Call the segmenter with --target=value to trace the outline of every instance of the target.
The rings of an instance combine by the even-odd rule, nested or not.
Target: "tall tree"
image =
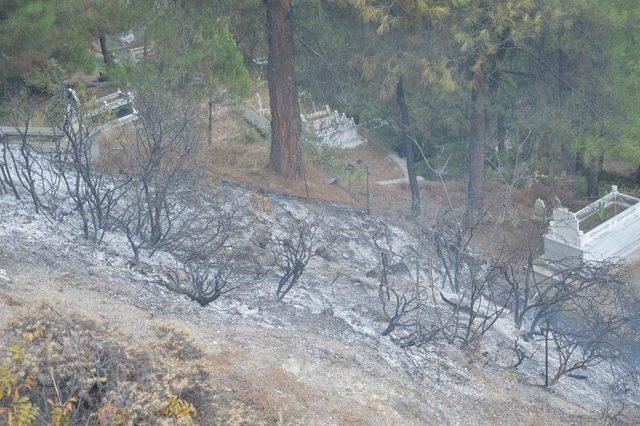
[[[158,48],[158,65],[174,68],[178,74],[176,78],[184,83],[199,82],[189,94],[193,97],[206,99],[208,106],[208,142],[212,144],[213,112],[214,103],[222,98],[244,98],[248,94],[250,86],[250,76],[236,42],[229,28],[228,17],[222,16],[216,8],[212,7],[209,1],[195,1],[165,5],[157,11],[151,33]]]
[[[163,3],[149,2],[146,19],[147,25],[146,31],[148,40],[153,42],[156,47],[153,54],[136,64],[126,64],[138,83],[140,74],[149,73],[149,83],[153,85],[154,79],[164,87],[197,100],[206,99],[211,104],[214,99],[242,97],[247,95],[250,84],[250,76],[234,38],[230,30],[227,17],[221,16],[211,6],[210,2],[193,0],[188,2]],[[127,78],[127,73],[122,77]]]
[[[108,46],[108,36],[130,29],[135,20],[143,11],[140,7],[140,3],[132,3],[126,0],[80,0],[77,6],[80,12],[79,19],[79,24],[83,25],[91,36],[98,40],[100,49],[104,64],[108,66],[112,65],[113,61]]]
[[[266,24],[269,51],[268,62],[268,76],[271,116],[271,129],[272,137],[270,155],[270,165],[275,172],[289,178],[301,177],[303,171],[302,153],[300,140],[301,136],[301,121],[297,87],[295,80],[293,26],[291,20],[292,0],[262,0],[266,10]]]
[[[534,0],[450,0],[451,35],[458,48],[454,62],[463,83],[462,87],[468,90],[470,99],[469,106],[468,175],[468,182],[465,221],[467,226],[471,226],[483,209],[485,177],[485,152],[487,144],[487,105],[490,95],[495,95],[504,66],[506,51],[514,51],[521,47],[536,34],[540,19],[536,13]]]
[[[420,201],[420,191],[418,186],[417,177],[414,154],[414,144],[409,133],[410,129],[410,119],[409,112],[405,97],[403,77],[399,75],[396,87],[396,98],[400,112],[401,120],[401,132],[404,143],[404,149],[407,167],[407,171],[412,201],[411,208],[413,216],[418,216],[421,210]]]
[[[414,154],[415,138],[411,133],[413,126],[406,98],[405,84],[412,81],[414,87],[440,83],[449,80],[445,78],[438,81],[436,75],[443,72],[448,75],[444,62],[438,60],[439,52],[430,45],[436,30],[433,23],[449,12],[447,7],[442,1],[404,0],[399,1],[379,0],[366,1],[352,0],[350,2],[360,13],[363,19],[376,25],[376,33],[385,38],[389,49],[379,48],[372,61],[361,64],[365,72],[373,66],[384,70],[382,86],[394,86],[395,99],[400,115],[399,126],[406,162],[412,202],[411,212],[415,217],[421,213],[420,192],[417,180],[416,163]]]
[[[586,184],[585,193],[588,198],[597,198],[602,170],[608,159],[636,166],[639,157],[638,130],[639,107],[635,99],[640,88],[635,78],[640,50],[636,35],[640,4],[632,1],[603,1],[594,3],[581,0],[539,0],[538,5],[542,18],[542,30],[538,39],[527,54],[531,60],[531,68],[536,75],[535,84],[524,90],[535,102],[534,114],[529,117],[535,131],[545,147],[539,160],[544,164],[558,164],[562,172],[570,177],[581,173]],[[554,157],[560,161],[551,161]]]
[[[77,70],[91,71],[95,64],[87,42],[87,36],[84,26],[72,21],[78,10],[76,3],[70,0],[53,1],[49,0],[8,0],[0,3],[0,85],[10,81],[44,90],[56,86],[51,77],[52,73],[59,73],[58,77]]]

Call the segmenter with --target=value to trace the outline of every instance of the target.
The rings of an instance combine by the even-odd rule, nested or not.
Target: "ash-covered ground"
[[[230,367],[236,375],[260,382],[264,392],[281,395],[283,418],[295,423],[315,424],[540,423],[600,423],[625,400],[624,414],[618,420],[632,423],[638,420],[638,395],[615,386],[605,363],[587,371],[587,380],[566,377],[549,389],[543,388],[543,352],[538,343],[521,342],[532,357],[515,370],[510,367],[516,358],[512,347],[517,333],[510,312],[505,312],[479,345],[464,351],[439,339],[418,348],[401,348],[388,336],[380,336],[386,325],[379,301],[378,259],[370,235],[382,225],[388,227],[396,253],[408,253],[421,242],[398,222],[339,205],[267,193],[268,203],[249,189],[230,182],[220,182],[220,191],[202,195],[212,203],[233,203],[242,210],[241,225],[233,236],[233,253],[246,272],[247,280],[238,280],[238,288],[205,307],[158,284],[162,266],[175,262],[170,254],[161,251],[134,265],[125,236],[117,232],[108,232],[100,245],[84,240],[73,214],[60,223],[35,214],[31,205],[8,196],[0,196],[0,324],[24,306],[48,299],[58,309],[76,312],[108,322],[134,339],[144,339],[154,322],[167,320],[183,325],[204,349],[231,353]],[[312,258],[298,285],[279,302],[274,295],[278,277],[267,241],[300,218],[318,220],[333,244],[330,250]],[[417,269],[414,257],[400,256],[393,274],[396,285],[412,285],[418,277],[428,287],[430,274],[439,272],[429,248],[424,248]],[[259,264],[268,273],[260,280],[249,280],[250,271]]]

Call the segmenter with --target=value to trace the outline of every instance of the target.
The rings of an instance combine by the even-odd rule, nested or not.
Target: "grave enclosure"
[[[640,249],[640,199],[618,192],[617,186],[613,186],[610,193],[575,213],[571,212],[565,208],[558,208],[554,209],[548,232],[544,236],[544,253],[542,260],[551,264],[556,263],[562,263],[576,266],[583,262],[603,261],[609,259],[625,259]]]
[[[137,119],[137,113],[133,100],[133,92],[122,92],[119,88],[116,92],[90,101],[88,105],[87,117],[93,117],[106,113],[113,117],[102,124],[92,129],[88,137],[91,141],[90,152],[91,161],[100,159],[100,147],[96,140],[98,135],[124,125]],[[10,126],[0,126],[0,137],[5,138],[10,143],[20,143],[23,134],[30,138],[29,144],[41,152],[49,152],[55,149],[57,141],[63,141],[67,139],[60,129],[49,127],[31,127],[27,129]],[[73,89],[67,89],[68,103],[67,108],[72,118],[72,125],[77,128],[77,121],[74,110],[80,107],[81,102],[76,93]]]
[[[305,115],[302,115],[303,124],[309,127],[324,144],[331,147],[342,148],[355,148],[366,141],[359,136],[357,126],[353,118],[349,118],[343,113],[333,110],[326,106],[323,110]]]

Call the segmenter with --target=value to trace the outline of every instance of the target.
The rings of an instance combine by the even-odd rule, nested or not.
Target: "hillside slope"
[[[219,182],[226,199],[243,200],[248,228],[238,238],[244,263],[269,262],[270,252],[260,246],[260,239],[297,217],[321,217],[341,241],[331,252],[312,259],[299,285],[280,303],[273,298],[277,277],[273,272],[262,282],[244,285],[205,308],[156,284],[158,265],[170,257],[162,252],[132,268],[124,237],[109,233],[100,247],[79,239],[73,220],[54,224],[31,212],[30,207],[6,196],[0,199],[0,329],[20,310],[46,300],[61,312],[72,313],[113,325],[125,339],[147,342],[155,325],[169,322],[185,330],[197,346],[225,361],[215,371],[220,387],[259,408],[267,422],[280,419],[287,423],[328,424],[522,423],[527,424],[587,423],[603,421],[599,414],[611,397],[599,377],[607,378],[605,371],[595,370],[587,381],[564,379],[549,391],[540,388],[540,368],[532,367],[515,372],[509,368],[513,331],[508,319],[501,319],[482,346],[470,354],[440,342],[420,350],[403,350],[379,333],[384,329],[378,299],[375,256],[366,234],[386,220],[383,216],[369,217],[349,207],[270,193],[267,211],[256,205],[250,190],[228,182]],[[398,244],[407,246],[416,242],[405,230],[387,222]],[[632,422],[638,407],[631,405],[626,418]],[[408,267],[401,279],[413,280]]]

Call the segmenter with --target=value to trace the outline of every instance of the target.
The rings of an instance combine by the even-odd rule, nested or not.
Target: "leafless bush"
[[[531,253],[524,261],[523,265],[512,260],[502,270],[506,282],[515,294],[512,306],[515,325],[519,328],[526,324],[528,332],[523,335],[528,340],[534,339],[545,346],[545,386],[556,384],[563,377],[584,378],[588,368],[606,362],[615,377],[624,377],[626,381],[633,382],[637,379],[638,363],[634,356],[637,352],[640,333],[634,323],[638,317],[637,302],[624,280],[624,267],[613,259],[600,262],[539,262]],[[544,274],[537,272],[535,267],[536,262],[543,268]]]
[[[169,205],[163,232],[159,241],[152,240],[149,218],[142,186],[130,185],[122,199],[119,207],[114,213],[114,225],[126,235],[136,263],[139,261],[141,250],[146,249],[151,257],[159,248],[170,252],[186,261],[193,262],[202,262],[218,256],[221,251],[230,247],[230,240],[241,234],[244,226],[242,216],[247,207],[237,200],[230,200],[223,196],[209,196],[193,186],[186,190],[184,196],[172,195],[166,201]]]
[[[134,125],[134,129],[123,128],[119,138],[120,148],[112,160],[116,161],[118,170],[125,175],[134,187],[133,192],[142,196],[127,206],[126,211],[130,212],[137,210],[134,215],[136,224],[138,214],[145,214],[145,239],[148,245],[155,247],[164,244],[174,225],[181,223],[180,218],[187,208],[175,195],[182,189],[191,187],[197,184],[198,175],[193,163],[202,138],[198,125],[201,113],[197,105],[176,98],[167,92],[145,85],[137,90],[135,101],[138,119]],[[127,217],[120,222],[130,222]]]
[[[18,199],[20,199],[20,195],[17,190],[16,185],[13,179],[11,163],[12,163],[12,153],[8,138],[5,134],[0,134],[0,141],[2,144],[2,156],[0,159],[0,187],[4,193],[9,193],[9,191]]]
[[[605,424],[618,424],[623,423],[625,409],[627,408],[624,400],[616,400],[618,401],[609,400],[600,411],[600,420]]]
[[[534,259],[529,258],[525,267],[518,267],[512,262],[502,268],[504,278],[511,288],[515,296],[512,308],[515,323],[518,328],[522,326],[525,319],[529,319],[529,332],[532,333],[537,329],[544,318],[562,313],[566,314],[577,309],[578,304],[583,303],[590,299],[592,304],[598,300],[609,303],[611,297],[616,297],[626,284],[621,278],[618,264],[612,261],[602,262],[588,262],[578,265],[560,262],[546,265],[546,269],[552,274],[542,277],[534,272]]]
[[[515,362],[509,367],[513,369],[517,369],[525,360],[533,358],[536,351],[528,354],[524,347],[520,343],[520,336],[516,336],[512,349],[516,358]]]
[[[238,288],[241,281],[247,285],[261,281],[267,275],[260,264],[242,266],[237,258],[233,244],[235,238],[242,230],[241,217],[242,205],[237,202],[227,202],[223,199],[216,199],[221,204],[215,208],[210,203],[217,201],[215,199],[189,205],[192,212],[188,216],[188,224],[175,233],[167,243],[167,247],[179,261],[174,267],[164,269],[164,277],[159,281],[171,290],[184,295],[204,306],[216,300],[221,296]]]
[[[480,255],[472,250],[472,243],[481,228],[477,226],[481,221],[470,224],[454,206],[443,179],[446,162],[441,170],[432,169],[442,182],[448,204],[431,227],[424,226],[424,233],[435,247],[436,261],[431,269],[432,293],[435,309],[437,329],[449,342],[460,341],[464,347],[480,339],[509,307],[513,311],[515,325],[519,328],[526,324],[529,331],[522,336],[527,340],[534,338],[542,342],[545,349],[545,381],[547,385],[553,384],[565,376],[586,378],[584,371],[588,368],[605,362],[619,380],[623,376],[626,383],[636,382],[638,375],[640,337],[638,331],[638,304],[621,277],[620,265],[610,260],[605,262],[561,263],[545,265],[552,275],[543,279],[535,273],[534,266],[540,253],[541,236],[546,229],[546,223],[538,222],[529,224],[529,232],[520,251],[503,241],[501,247],[492,237],[506,233],[502,227],[515,183],[526,176],[515,167],[512,177],[504,181],[507,187],[504,206],[491,236],[485,235],[479,240],[483,242],[488,238],[493,253],[500,252],[500,256]],[[527,359],[534,359],[533,354],[526,354],[516,338],[514,345],[517,360],[514,367],[518,366]],[[454,296],[446,296],[441,292],[446,288],[453,290]],[[498,172],[504,176],[501,166],[497,163]]]
[[[9,148],[7,139],[3,140],[3,159],[0,166],[4,180],[15,196],[19,198],[10,169],[9,160],[13,166],[15,178],[26,192],[33,203],[36,213],[40,212],[42,206],[36,184],[37,174],[41,167],[37,164],[38,160],[29,141],[28,134],[33,121],[40,108],[36,100],[24,90],[12,95],[9,99],[9,122],[18,131],[20,141],[16,153]]]
[[[191,187],[187,193],[189,197],[181,197],[178,203],[188,207],[172,225],[161,246],[183,258],[192,261],[201,261],[216,257],[222,252],[231,248],[236,240],[245,232],[246,225],[243,218],[248,209],[241,197],[230,197],[220,194],[212,194],[206,191]]]
[[[120,181],[96,170],[93,157],[97,148],[96,133],[104,118],[92,115],[87,106],[81,103],[73,91],[63,90],[52,102],[47,112],[51,125],[62,133],[63,137],[57,141],[55,151],[56,169],[66,189],[66,194],[72,201],[81,219],[83,234],[86,239],[100,240],[106,230],[111,229],[111,212],[124,193],[123,188],[127,185],[127,181]]]
[[[541,310],[544,314],[544,319],[538,327],[536,334],[545,346],[545,386],[555,385],[564,376],[579,378],[588,377],[577,373],[586,372],[588,368],[605,362],[609,365],[614,376],[621,377],[630,382],[637,382],[638,366],[634,356],[637,350],[638,332],[635,326],[635,320],[638,314],[637,308],[632,307],[638,302],[626,303],[632,298],[629,294],[623,299],[616,292],[616,282],[611,275],[611,280],[578,293],[569,292],[570,297],[560,306]],[[612,273],[609,269],[600,264],[606,273]],[[555,367],[554,373],[550,373],[549,369]],[[594,266],[584,268],[593,271]]]
[[[481,340],[503,314],[511,302],[513,297],[511,290],[500,285],[502,266],[489,259],[486,259],[471,249],[471,241],[476,230],[476,226],[463,226],[464,218],[456,211],[448,209],[441,212],[435,226],[423,230],[424,235],[435,247],[435,262],[432,266],[437,271],[430,274],[432,293],[438,327],[441,335],[450,343],[458,342],[463,348]],[[442,291],[448,288],[453,294],[447,297]]]
[[[441,327],[440,332],[449,343],[459,342],[462,347],[467,347],[481,340],[486,333],[491,329],[497,320],[501,317],[510,301],[508,295],[504,305],[498,302],[496,280],[498,275],[491,266],[484,264],[468,265],[465,269],[465,277],[461,282],[461,291],[448,298],[439,290],[441,302],[435,303],[439,323]]]
[[[221,296],[226,294],[236,289],[240,286],[238,283],[242,278],[241,270],[228,259],[215,262],[189,262],[170,268],[164,268],[164,276],[159,282],[172,291],[186,296],[195,301],[204,307],[216,300]]]
[[[112,212],[113,220],[115,229],[123,232],[126,237],[133,254],[135,263],[138,263],[140,259],[140,252],[147,244],[146,236],[147,232],[147,216],[142,206],[143,195],[140,187],[133,185],[129,185],[123,196],[119,207],[116,211]]]
[[[310,260],[322,252],[329,249],[332,245],[324,234],[319,223],[313,221],[296,219],[291,226],[286,229],[284,234],[279,234],[271,239],[272,253],[275,265],[280,274],[276,291],[276,298],[280,301],[296,286]]]
[[[415,344],[416,335],[419,329],[419,325],[421,304],[419,294],[419,271],[416,271],[416,282],[408,286],[401,286],[394,282],[395,275],[393,270],[399,263],[401,256],[394,250],[391,234],[388,227],[383,224],[376,228],[371,238],[372,245],[378,258],[379,288],[378,292],[383,314],[387,325],[381,334],[384,336],[389,335],[395,331],[403,331],[400,335],[391,336],[400,346],[409,346]]]

